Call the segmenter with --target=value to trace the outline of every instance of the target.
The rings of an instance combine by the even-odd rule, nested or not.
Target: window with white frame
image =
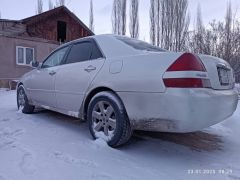
[[[16,61],[17,65],[30,65],[30,62],[34,60],[34,48],[27,47],[17,46],[16,47]]]

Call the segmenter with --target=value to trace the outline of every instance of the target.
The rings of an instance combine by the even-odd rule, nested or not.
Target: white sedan
[[[117,147],[127,142],[131,137],[133,130],[140,130],[170,132],[193,132],[210,126],[220,122],[232,115],[236,109],[239,97],[234,89],[235,82],[232,67],[225,61],[216,57],[182,52],[178,53],[167,51],[142,41],[121,36],[111,35],[99,35],[76,40],[61,46],[48,56],[43,63],[33,62],[32,64],[35,69],[22,77],[17,88],[17,102],[23,113],[32,113],[36,106],[55,111],[88,121],[91,134],[95,138],[103,138],[111,147]]]

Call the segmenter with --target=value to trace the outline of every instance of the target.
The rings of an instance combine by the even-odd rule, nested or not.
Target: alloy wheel
[[[114,135],[116,127],[116,115],[114,110],[111,104],[105,101],[99,101],[94,107],[92,113],[92,124],[94,133],[97,138],[101,138],[109,142]]]
[[[18,100],[19,108],[23,108],[25,105],[25,94],[23,89],[20,89],[18,93]]]

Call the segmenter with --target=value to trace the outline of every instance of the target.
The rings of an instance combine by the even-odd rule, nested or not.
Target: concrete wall
[[[46,41],[42,40],[33,40],[25,38],[15,37],[11,37],[1,36],[0,34],[0,88],[8,86],[8,81],[18,79],[24,74],[33,69],[29,66],[16,65],[16,46],[21,46],[34,48],[34,55],[36,60],[40,61],[40,62],[44,60],[46,56],[58,46],[57,44],[50,43]]]

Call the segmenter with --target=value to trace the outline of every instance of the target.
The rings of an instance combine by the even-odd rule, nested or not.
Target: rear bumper
[[[125,106],[133,129],[151,131],[174,132],[191,132],[199,130],[221,122],[232,115],[236,109],[238,101],[238,96],[236,90],[218,90],[220,91],[209,89],[188,89],[168,88],[165,93],[142,93],[118,92]]]

